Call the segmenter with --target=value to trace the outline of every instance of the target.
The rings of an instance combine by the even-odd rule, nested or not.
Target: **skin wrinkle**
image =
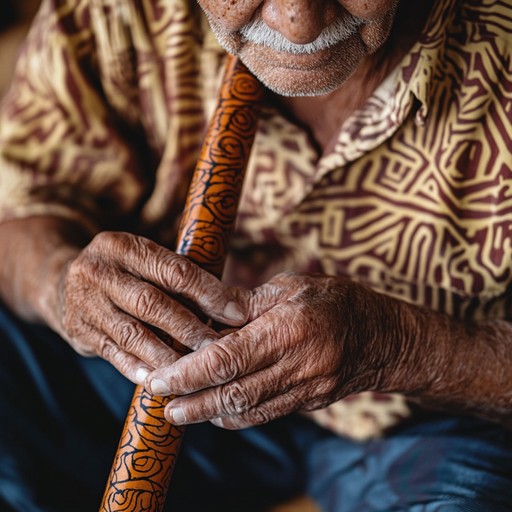
[[[209,370],[210,373],[209,378],[212,382],[222,382],[231,381],[240,376],[247,366],[243,357],[236,357],[233,352],[233,348],[231,345],[230,350],[219,344],[209,345],[209,350],[206,351],[207,357],[205,360],[205,369]]]
[[[282,286],[290,296],[287,302],[281,303],[267,314],[279,318],[292,317],[291,321],[274,333],[270,331],[265,333],[265,339],[273,339],[274,346],[283,347],[281,359],[261,372],[262,377],[256,379],[253,385],[260,388],[273,381],[272,389],[279,390],[277,395],[266,401],[266,408],[273,404],[274,410],[290,412],[289,408],[304,404],[310,400],[326,405],[330,401],[326,398],[311,398],[311,391],[316,388],[316,382],[320,382],[320,390],[327,381],[330,385],[329,390],[322,389],[322,395],[332,400],[336,387],[340,384],[339,379],[324,380],[326,374],[339,375],[344,357],[344,350],[327,350],[333,344],[338,345],[342,340],[332,339],[330,334],[326,339],[321,333],[336,333],[339,322],[336,315],[331,315],[331,310],[338,310],[338,301],[324,298],[339,290],[340,286],[332,287],[333,278],[323,278],[325,285],[318,287],[314,279],[301,276],[302,286]],[[303,392],[297,395],[287,393],[271,374],[278,366],[280,376],[291,378],[290,384]],[[260,405],[253,413],[253,421],[258,422],[271,412],[260,410]],[[298,350],[291,350],[290,340],[292,344],[299,337],[308,342]],[[179,369],[181,361],[174,366],[173,373],[175,377],[184,378]],[[273,326],[282,325],[281,320],[273,321],[266,317],[265,325]],[[289,273],[283,279],[293,282],[299,277]],[[248,353],[241,359],[249,361],[251,355],[254,363],[255,354]],[[175,408],[180,406],[180,398],[174,401]],[[240,348],[247,349],[247,343],[239,343]],[[255,370],[249,366],[244,371],[251,373]],[[186,413],[187,418],[202,419]],[[276,278],[278,286],[283,277]],[[332,371],[325,371],[330,364]],[[189,388],[189,392],[194,392],[196,388]],[[315,364],[308,363],[312,357]],[[252,380],[249,375],[246,385]],[[264,372],[270,373],[263,379]],[[331,357],[333,353],[337,353],[336,358]],[[313,311],[317,312],[315,316],[311,317]],[[353,357],[352,361],[357,361],[358,357]],[[323,314],[319,316],[320,306]],[[325,358],[316,356],[326,354]],[[298,400],[292,396],[301,396]],[[171,378],[171,389],[174,390]],[[195,377],[192,372],[189,377]],[[168,414],[173,414],[169,409]]]
[[[235,381],[225,385],[221,389],[219,398],[220,402],[220,408],[223,409],[226,415],[240,414],[245,412],[250,409],[252,405],[258,403],[259,400],[250,397],[251,388],[241,386],[239,382]]]
[[[273,396],[275,386],[277,383],[283,392],[287,392],[294,387],[285,377],[283,373],[275,374],[275,378],[271,375],[271,380],[274,384],[274,386],[259,386],[254,384],[258,382],[258,372],[228,383],[218,387],[204,390],[194,394],[194,399],[198,405],[196,409],[188,416],[188,421],[194,423],[203,421],[210,418],[213,410],[221,417],[226,417],[246,414],[250,414],[251,409],[255,406],[268,400]],[[230,389],[233,386],[239,387],[241,391],[245,389],[247,394],[245,399],[246,405],[237,413],[232,410],[232,401],[229,397]],[[268,369],[272,374],[272,366]]]
[[[159,247],[151,241],[125,233],[104,232],[98,236],[66,267],[67,272],[61,293],[65,306],[64,315],[59,322],[62,334],[80,353],[100,355],[110,362],[131,380],[136,381],[137,372],[140,368],[151,370],[162,364],[168,365],[175,361],[178,356],[148,327],[163,328],[179,341],[187,340],[191,346],[218,338],[218,334],[200,321],[197,317],[161,290],[190,290],[189,286],[211,290],[207,300],[211,304],[214,297],[218,309],[225,309],[224,296],[219,297],[206,282],[219,282],[205,272],[200,272],[185,259]],[[154,252],[163,254],[158,265],[148,264]],[[143,311],[137,309],[137,301],[142,296],[147,305]],[[215,317],[221,321],[227,320],[220,313]],[[173,317],[164,322],[160,320],[169,314]],[[144,263],[141,265],[132,265],[134,259]],[[152,313],[154,307],[159,308],[159,312]],[[137,268],[136,276],[130,267]],[[164,281],[158,281],[164,275]]]

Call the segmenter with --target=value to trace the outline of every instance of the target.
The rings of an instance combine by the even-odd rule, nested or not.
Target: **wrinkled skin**
[[[299,390],[310,390],[303,396],[317,396],[307,407],[319,406],[335,399],[341,381],[353,378],[348,368],[341,372],[348,350],[353,358],[356,353],[364,353],[358,339],[366,337],[362,330],[356,331],[349,305],[358,296],[374,293],[347,280],[317,275],[281,274],[254,291],[228,287],[186,259],[144,238],[126,233],[102,232],[64,267],[64,278],[60,280],[59,297],[59,331],[78,353],[87,356],[99,356],[108,361],[129,379],[140,384],[142,375],[157,367],[167,368],[159,378],[172,379],[173,391],[180,394],[200,389],[204,383],[194,381],[195,371],[190,375],[182,374],[175,363],[180,356],[169,347],[169,336],[191,350],[198,351],[198,365],[206,364],[217,385],[251,373],[247,386],[253,386],[256,381],[268,393],[274,384],[290,389],[290,395],[298,395]],[[233,328],[245,324],[244,328],[223,337],[182,304],[184,299],[213,319]],[[236,356],[244,366],[231,375],[229,369],[238,364]],[[316,357],[311,368],[306,367],[312,354]],[[216,363],[225,367],[216,369],[210,366]],[[248,353],[236,352],[247,348]]]
[[[354,391],[376,387],[378,380],[380,367],[387,363],[391,368],[399,358],[399,345],[394,343],[390,331],[380,333],[379,338],[371,339],[373,333],[364,327],[380,323],[375,317],[369,325],[366,316],[369,310],[383,317],[389,314],[381,308],[387,301],[365,288],[347,280],[316,275],[282,274],[253,291],[223,289],[223,293],[235,293],[247,316],[247,325],[171,365],[156,371],[147,379],[148,387],[158,394],[189,395],[187,399],[177,399],[168,407],[167,414],[170,421],[191,423],[209,420],[226,428],[240,428],[262,423],[299,409],[314,410]],[[356,311],[355,306],[364,304],[370,309]]]
[[[125,233],[103,232],[96,236],[65,268],[65,277],[60,281],[58,322],[57,329],[79,354],[88,356],[97,355],[108,361],[133,382],[141,383],[152,368],[174,362],[179,355],[164,342],[169,336],[195,350],[220,336],[172,296],[180,295],[182,299],[195,300],[197,307],[208,312],[215,320],[227,322],[234,321],[228,316],[234,300],[229,294],[219,295],[214,292],[218,282],[214,277],[193,265],[186,259],[144,238]],[[192,292],[203,289],[212,293],[197,294]]]

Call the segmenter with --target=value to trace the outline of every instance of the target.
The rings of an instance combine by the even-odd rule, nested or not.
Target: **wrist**
[[[355,393],[366,391],[392,392],[403,388],[408,379],[412,354],[416,357],[417,347],[420,343],[417,319],[411,312],[408,304],[375,291],[359,283],[349,283],[346,300],[350,306],[347,317],[341,320],[346,329],[343,343],[344,349],[344,358],[347,362],[347,370],[351,373],[342,377],[348,384],[348,392]]]
[[[39,285],[32,290],[34,309],[38,318],[51,328],[57,332],[61,332],[62,304],[62,295],[67,269],[72,261],[79,255],[81,249],[71,246],[64,246],[57,249],[46,257],[42,263],[40,269],[40,277],[38,281]]]
[[[458,320],[430,309],[396,301],[398,318],[398,335],[401,339],[402,350],[393,367],[386,371],[379,390],[400,393],[423,405],[440,410],[469,413],[508,424],[512,424],[512,386],[511,382],[512,354],[512,326],[508,321],[492,320],[477,322]]]
[[[424,307],[413,305],[397,299],[386,299],[389,321],[387,341],[394,351],[390,359],[390,363],[383,375],[380,391],[395,392],[411,396],[420,396],[431,393],[436,393],[437,388],[442,388],[450,363],[452,355],[450,343],[457,334],[458,324],[447,315]]]
[[[0,238],[3,242],[0,246],[0,296],[9,308],[27,321],[44,321],[55,329],[60,280],[65,264],[79,252],[89,239],[88,234],[76,223],[68,220],[49,216],[36,216],[0,223]]]
[[[348,344],[356,347],[348,360],[358,361],[358,377],[354,379],[352,392],[366,391],[393,392],[414,395],[433,387],[440,379],[445,372],[450,353],[446,349],[446,340],[451,329],[451,321],[449,316],[395,299],[362,286],[356,285],[349,300],[354,315],[350,322],[351,328],[347,337]]]

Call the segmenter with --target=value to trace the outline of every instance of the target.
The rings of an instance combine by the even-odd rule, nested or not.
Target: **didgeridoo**
[[[176,252],[187,257],[203,268],[220,278],[227,252],[229,236],[233,228],[244,175],[256,131],[257,119],[257,108],[263,97],[263,87],[247,70],[239,60],[233,57],[228,57],[216,107],[208,128],[200,156],[192,179],[178,236]],[[137,386],[128,413],[101,505],[100,512],[160,512],[163,508],[180,445],[184,429],[170,424],[164,419],[164,409],[170,398],[152,396],[141,386]]]

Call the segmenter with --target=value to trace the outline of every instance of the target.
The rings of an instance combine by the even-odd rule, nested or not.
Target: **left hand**
[[[247,317],[247,324],[242,328],[183,357],[173,364],[155,369],[146,380],[146,387],[155,395],[178,395],[168,405],[165,412],[168,420],[176,425],[209,421],[224,428],[237,429],[264,423],[297,410],[311,410],[325,406],[348,394],[365,389],[374,389],[380,383],[383,368],[393,367],[400,351],[392,331],[392,313],[387,302],[391,300],[347,279],[313,275],[281,274],[255,290],[232,289]]]

